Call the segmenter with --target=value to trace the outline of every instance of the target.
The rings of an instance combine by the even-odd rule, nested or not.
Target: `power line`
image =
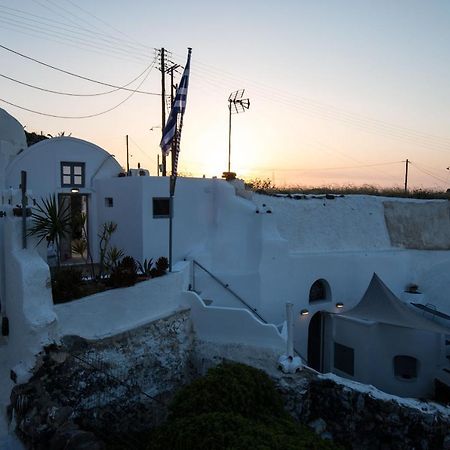
[[[79,116],[65,116],[47,113],[31,109],[15,104],[4,99],[0,98],[0,102],[1,101],[9,105],[25,111],[44,116],[49,117],[64,119],[83,119],[96,117],[107,113],[117,108],[123,104],[133,96],[137,92],[139,88],[146,80],[151,72],[151,67],[150,69],[135,91],[133,91],[123,100],[121,102],[110,108],[101,112],[87,115]]]
[[[135,90],[129,88],[123,87],[100,81],[71,72],[54,66],[41,61],[34,58],[26,55],[0,44],[0,48],[41,65],[65,74],[97,84],[110,87],[115,89],[129,91],[133,93],[137,93],[151,95],[159,96],[162,94],[145,91]],[[149,67],[155,64],[156,58],[152,62]]]
[[[100,46],[114,52],[119,52],[127,54],[131,53],[139,57],[147,57],[149,54],[142,49],[138,49],[136,46],[121,42],[116,39],[91,30],[77,24],[73,25],[62,22],[38,15],[29,13],[25,11],[7,7],[0,5],[0,12],[4,15],[6,19],[13,21],[13,24],[18,23],[22,25],[29,26],[28,21],[34,26],[47,27],[51,26],[49,30],[42,31],[47,34],[55,34],[55,30],[61,30],[67,33],[74,35],[74,38],[87,43],[96,47]],[[89,35],[96,39],[93,41]],[[58,36],[62,35],[59,31]],[[18,22],[19,18],[21,22]],[[65,38],[68,36],[63,36]]]
[[[420,168],[417,164],[410,161],[410,164],[423,173],[439,181],[445,185],[448,185],[448,181],[441,178],[434,175],[427,171],[422,168]]]
[[[130,50],[120,49],[116,47],[107,46],[97,41],[94,41],[75,36],[68,36],[56,29],[44,30],[33,25],[20,23],[16,20],[12,20],[8,18],[1,18],[0,21],[10,27],[15,27],[21,31],[19,32],[27,31],[33,33],[39,37],[48,36],[47,40],[58,40],[60,41],[76,43],[78,48],[84,47],[90,51],[101,51],[102,54],[118,56],[133,61],[142,61],[147,58],[144,56],[140,56],[133,54]]]
[[[70,0],[66,0],[66,2],[70,3],[73,7],[75,7],[91,17],[102,23],[116,32],[127,38],[127,43],[128,42],[133,42],[135,46],[136,44],[148,50],[158,50],[154,47],[147,46],[144,44],[140,43],[132,38],[132,37],[128,35],[121,30],[113,26],[101,18],[88,11]],[[99,30],[98,26],[96,29]]]
[[[38,90],[43,92],[55,94],[60,95],[78,97],[89,97],[100,96],[116,92],[123,89],[131,84],[142,76],[151,66],[147,66],[147,68],[136,77],[132,80],[126,84],[118,88],[107,91],[95,93],[87,94],[82,94],[67,92],[57,91],[44,88],[24,82],[8,76],[0,73],[0,77],[24,86]]]

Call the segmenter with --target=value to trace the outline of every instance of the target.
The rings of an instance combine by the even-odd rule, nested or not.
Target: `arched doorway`
[[[309,324],[308,333],[308,366],[320,372],[324,371],[323,370],[323,344],[324,322],[324,316],[323,312],[316,312],[312,317]]]

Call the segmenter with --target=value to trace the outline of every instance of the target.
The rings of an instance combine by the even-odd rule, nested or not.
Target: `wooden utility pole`
[[[406,159],[405,164],[406,162],[405,169],[405,173],[404,190],[406,194],[408,190],[408,165],[410,164],[409,159]]]
[[[126,135],[126,149],[127,165],[127,175],[128,177],[130,173],[129,160],[129,150],[128,135]]]
[[[165,101],[165,96],[166,98],[165,91],[165,49],[161,47],[160,60],[161,82],[161,90],[162,124],[162,134],[164,130],[166,120],[166,116],[165,109],[166,108]],[[166,156],[163,151],[162,156],[162,176],[166,176]]]

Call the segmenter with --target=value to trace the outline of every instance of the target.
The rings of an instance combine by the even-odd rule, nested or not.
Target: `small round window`
[[[309,302],[326,301],[331,301],[331,290],[329,285],[327,281],[323,279],[317,279],[312,285],[310,289],[309,296]]]

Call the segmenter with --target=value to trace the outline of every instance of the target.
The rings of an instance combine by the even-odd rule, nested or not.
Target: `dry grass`
[[[349,184],[347,185],[334,185],[308,186],[296,185],[284,187],[280,187],[272,184],[271,180],[253,179],[246,181],[247,187],[259,193],[272,194],[311,194],[315,195],[319,194],[354,195],[369,195],[391,197],[413,198],[420,199],[450,199],[450,192],[419,188],[411,189],[405,192],[403,188],[397,187],[383,187],[367,184],[359,186]]]

